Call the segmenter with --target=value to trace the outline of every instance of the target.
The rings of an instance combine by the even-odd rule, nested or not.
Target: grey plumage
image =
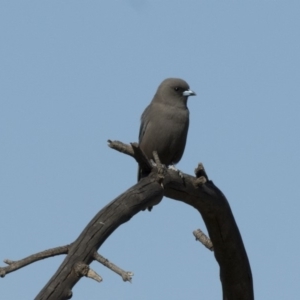
[[[164,80],[159,86],[156,93],[149,106],[146,108],[141,117],[141,123],[139,135],[139,143],[140,147],[149,159],[153,159],[152,153],[156,150],[160,159],[163,164],[168,165],[174,164],[179,162],[184,152],[187,136],[189,124],[189,111],[187,107],[187,101],[189,96],[197,95],[192,91],[190,90],[189,86],[184,80],[176,78],[170,78]],[[144,176],[143,171],[139,167],[138,176],[138,181]]]

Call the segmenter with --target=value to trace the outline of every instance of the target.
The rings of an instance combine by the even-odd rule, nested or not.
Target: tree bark
[[[114,230],[124,223],[130,220],[135,214],[149,206],[156,204],[163,198],[163,187],[158,183],[155,172],[149,176],[132,187],[107,205],[93,218],[74,243],[70,245],[69,251],[64,261],[54,275],[36,297],[35,299],[62,300],[72,298],[72,288],[78,282],[82,276],[86,275],[87,270],[81,267],[87,266],[95,259],[94,256],[98,249]]]
[[[223,300],[253,300],[254,298],[252,275],[250,266],[246,251],[238,228],[228,202],[222,192],[216,187],[212,181],[208,180],[203,184],[199,183],[192,177],[185,174],[185,186],[180,183],[180,179],[175,177],[168,172],[164,181],[164,195],[170,198],[181,201],[192,206],[199,211],[205,223],[211,240],[213,244],[214,252],[217,261],[220,267],[220,277],[222,285],[223,295]],[[200,167],[198,176],[202,174],[207,178],[205,171]]]
[[[66,258],[53,276],[36,297],[35,300],[62,300],[71,298],[73,287],[83,275],[101,282],[102,278],[88,267],[93,260],[103,263],[122,276],[123,280],[130,281],[133,273],[123,271],[96,252],[113,231],[140,211],[158,204],[164,196],[184,202],[198,210],[204,220],[211,242],[205,238],[205,246],[214,251],[215,257],[220,267],[220,276],[223,293],[223,300],[253,300],[254,296],[251,270],[246,251],[238,228],[228,202],[223,194],[208,177],[201,163],[195,171],[196,177],[167,169],[160,164],[157,154],[153,152],[156,163],[155,168],[147,159],[137,144],[127,145],[117,141],[109,141],[109,147],[134,157],[137,161],[149,175],[143,178],[136,184],[107,205],[93,218],[73,244],[47,250],[30,256],[19,261],[4,260],[8,266],[0,268],[0,276],[3,277],[7,274],[36,261],[52,256],[62,254],[67,254]]]
[[[199,211],[206,225],[213,246],[216,259],[220,267],[220,275],[224,300],[254,300],[252,277],[250,266],[240,233],[227,200],[220,190],[208,178],[201,165],[197,170],[197,178],[183,173],[183,179],[175,171],[165,170],[162,178],[155,167],[149,176],[142,179],[135,185],[106,206],[99,212],[87,226],[75,242],[70,245],[69,253],[58,270],[35,299],[62,299],[69,299],[72,295],[72,288],[84,274],[78,266],[88,266],[94,259],[94,254],[110,234],[123,223],[128,221],[134,215],[145,208],[159,203],[163,196],[178,200],[190,205]]]

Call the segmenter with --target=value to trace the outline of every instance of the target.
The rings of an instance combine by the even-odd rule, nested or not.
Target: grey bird
[[[159,86],[151,102],[142,114],[139,135],[139,146],[146,155],[148,159],[153,159],[153,151],[156,150],[160,159],[161,163],[167,166],[177,164],[182,157],[185,148],[189,124],[189,111],[187,105],[188,97],[196,95],[196,93],[189,89],[189,85],[184,80],[177,78],[167,78]],[[146,175],[139,166],[138,175],[138,181]]]

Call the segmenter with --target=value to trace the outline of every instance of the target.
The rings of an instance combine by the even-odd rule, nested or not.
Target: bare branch
[[[125,154],[130,155],[128,156],[134,157],[134,152],[132,147],[130,146],[132,145],[125,144],[119,141],[114,141],[108,140],[108,146],[113,149]]]
[[[134,158],[142,168],[145,172],[149,172],[152,170],[152,166],[150,162],[146,156],[143,152],[139,147],[138,143],[125,144],[119,141],[114,141],[108,140],[108,146],[111,148],[120,152],[128,155]]]
[[[113,201],[108,204],[93,218],[70,248],[67,256],[57,271],[37,296],[35,300],[60,300],[69,299],[72,288],[81,278],[80,273],[74,271],[73,266],[80,262],[88,266],[95,258],[94,254],[115,229],[132,218],[135,214],[148,207],[153,203],[159,202],[163,196],[163,189],[158,181],[160,180],[155,171],[148,176],[144,178]]]
[[[74,267],[74,271],[78,277],[82,277],[83,276],[96,280],[97,282],[101,282],[102,281],[102,277],[100,276],[86,264],[82,262],[77,262]]]
[[[109,141],[110,147],[135,158],[144,170],[149,170],[150,174],[142,179],[135,185],[107,205],[93,218],[74,243],[67,246],[47,250],[19,261],[6,260],[8,266],[0,269],[0,273],[2,277],[6,274],[35,261],[48,257],[60,254],[68,254],[57,271],[37,296],[35,300],[60,300],[69,299],[72,295],[72,289],[82,276],[86,276],[99,280],[100,276],[89,268],[89,264],[94,260],[99,258],[97,252],[106,239],[122,224],[131,219],[134,215],[148,207],[160,202],[163,196],[178,200],[192,206],[199,211],[204,221],[213,246],[215,257],[220,267],[220,275],[222,284],[223,298],[227,300],[231,299],[250,300],[254,299],[251,269],[241,236],[228,202],[223,194],[208,177],[202,164],[199,164],[195,171],[196,177],[184,174],[184,182],[177,172],[167,169],[163,169],[163,177],[158,172],[158,168],[152,165],[136,143],[129,145],[116,141]],[[123,279],[130,281],[132,274],[127,271],[128,278],[121,275]],[[106,259],[106,264],[110,264]]]
[[[202,165],[196,173],[199,178],[184,174],[185,185],[182,184],[182,180],[170,172],[166,173],[163,183],[164,187],[164,195],[170,198],[181,201],[192,206],[199,211],[204,221],[208,231],[209,236],[213,244],[215,257],[220,267],[220,276],[222,284],[223,295],[223,299],[234,299],[253,300],[254,298],[252,275],[250,266],[246,251],[238,228],[228,202],[223,194],[214,184],[211,180],[207,180],[208,177]]]
[[[204,177],[206,180],[207,182],[209,179],[205,171],[204,167],[202,163],[199,163],[197,167],[194,171],[195,174],[197,178],[199,178]]]
[[[66,246],[62,246],[46,250],[29,256],[23,259],[16,261],[5,259],[4,262],[9,265],[5,267],[0,267],[0,276],[3,277],[7,274],[11,272],[15,271],[32,263],[46,258],[56,256],[56,255],[67,254],[69,249],[70,245],[64,245]]]
[[[206,236],[200,229],[196,229],[198,230],[193,231],[194,237],[195,235],[196,240],[200,241],[205,247],[212,251],[213,251],[213,245],[211,241],[208,236]]]
[[[110,262],[110,261],[99,254],[100,253],[95,252],[94,255],[94,259],[96,260],[119,275],[122,277],[123,281],[127,281],[131,282],[132,278],[132,277],[134,274],[133,272],[125,271],[120,268],[114,264]]]
[[[86,277],[96,280],[97,282],[101,282],[103,280],[101,276],[98,275],[95,271],[90,268],[86,276]]]

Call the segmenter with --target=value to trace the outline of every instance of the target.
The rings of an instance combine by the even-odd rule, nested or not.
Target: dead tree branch
[[[5,277],[5,275],[9,273],[17,270],[30,264],[43,259],[63,254],[67,254],[68,253],[69,245],[65,245],[67,246],[62,246],[46,250],[29,256],[23,259],[16,261],[5,259],[4,262],[9,265],[5,267],[0,267],[0,275],[1,277]]]
[[[72,288],[82,277],[81,273],[75,272],[74,267],[78,262],[88,265],[95,259],[95,253],[112,232],[122,224],[131,219],[135,214],[149,206],[160,201],[163,196],[163,190],[161,186],[157,181],[156,174],[154,173],[149,176],[135,185],[103,208],[90,222],[70,248],[67,256],[57,271],[35,299],[51,299],[56,300],[69,299],[72,293]]]
[[[131,282],[133,274],[133,272],[125,271],[120,268],[114,264],[112,263],[107,259],[102,256],[96,252],[95,254],[94,252],[94,259],[110,269],[122,277],[123,281],[127,281]]]
[[[206,225],[208,233],[214,248],[214,254],[219,265],[223,294],[223,300],[254,300],[252,277],[250,266],[240,233],[226,198],[218,188],[209,179],[201,163],[195,171],[196,177],[185,174],[179,176],[178,172],[168,169],[159,167],[159,174],[156,167],[150,163],[136,143],[129,145],[116,141],[109,141],[109,147],[134,157],[138,163],[142,165],[143,170],[148,170],[150,174],[142,179],[136,184],[107,205],[93,218],[74,243],[68,246],[66,258],[53,276],[40,292],[35,299],[42,300],[57,300],[70,299],[72,295],[72,289],[82,276],[87,276],[99,281],[102,278],[89,268],[89,264],[94,260],[100,260],[96,252],[113,231],[140,211],[159,203],[163,196],[178,200],[190,205],[199,211]]]
[[[193,230],[194,237],[195,235],[196,240],[200,241],[205,247],[212,251],[213,251],[213,245],[210,239],[199,229],[198,229],[194,231]]]

